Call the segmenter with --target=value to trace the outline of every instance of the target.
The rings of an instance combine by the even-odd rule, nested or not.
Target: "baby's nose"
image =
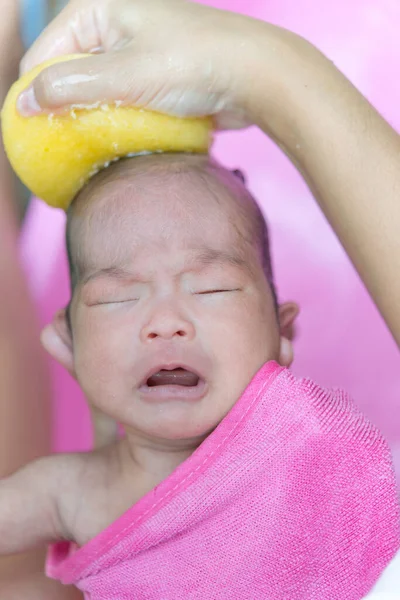
[[[173,310],[166,310],[162,311],[157,311],[146,324],[141,331],[141,338],[143,342],[148,342],[157,339],[161,339],[168,340],[177,339],[189,341],[195,337],[195,329],[193,323],[188,319],[183,317]]]

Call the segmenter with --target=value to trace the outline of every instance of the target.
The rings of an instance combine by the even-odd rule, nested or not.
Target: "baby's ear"
[[[292,341],[295,337],[295,321],[300,311],[299,306],[294,302],[287,302],[281,305],[280,305],[278,310],[279,314],[279,318],[280,330],[281,336],[285,337],[287,340]]]
[[[244,185],[246,185],[246,177],[243,171],[239,169],[234,169],[232,172],[235,176],[239,178]]]
[[[295,320],[299,312],[299,308],[297,304],[292,302],[288,302],[279,306],[280,341],[279,363],[283,366],[288,367],[293,363],[294,353],[292,342],[295,336],[295,330],[294,326]]]
[[[42,344],[46,351],[70,373],[75,378],[73,355],[73,349],[71,332],[67,321],[66,310],[62,309],[56,313],[51,324],[47,325],[42,332],[41,337]]]

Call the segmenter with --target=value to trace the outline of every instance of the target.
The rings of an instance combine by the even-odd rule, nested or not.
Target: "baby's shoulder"
[[[105,474],[109,472],[109,454],[112,452],[111,447],[85,452],[80,452],[55,455],[51,457],[58,469],[64,480],[62,488],[65,493],[65,488],[73,489],[76,486],[82,489],[98,484],[99,481],[103,481]]]
[[[68,490],[74,489],[78,483],[85,466],[93,462],[89,454],[79,453],[72,453],[70,454],[55,454],[39,458],[26,465],[17,473],[24,477],[24,481],[30,485],[33,484],[45,494],[51,494],[56,500]]]
[[[103,452],[92,451],[90,452],[81,452],[51,455],[37,460],[36,465],[37,475],[50,479],[58,494],[63,495],[70,492],[74,493],[76,489],[81,489],[96,483],[97,479],[101,477],[102,473],[106,471],[106,458]]]
[[[57,502],[58,510],[65,534],[65,538],[77,542],[80,546],[97,533],[104,518],[103,514],[109,502],[110,491],[115,484],[116,470],[110,467],[114,462],[113,458],[115,453],[114,445],[90,452],[59,455],[54,458],[54,469],[57,464],[59,481],[57,493]]]
[[[80,453],[56,454],[41,458],[32,463],[32,473],[35,477],[37,484],[41,486],[43,490],[50,490],[59,508],[65,503],[73,501],[85,492],[85,490],[91,486],[96,486],[98,479],[101,478],[102,465],[104,461],[94,452]]]

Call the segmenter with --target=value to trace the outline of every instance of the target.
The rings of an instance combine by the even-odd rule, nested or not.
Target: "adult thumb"
[[[103,45],[97,26],[101,20],[107,22],[107,6],[111,5],[111,0],[75,0],[71,0],[45,29],[24,56],[20,64],[20,77],[40,64],[50,59],[60,56],[92,51]]]
[[[32,116],[41,112],[56,112],[74,105],[91,105],[97,103],[109,103],[123,100],[128,97],[132,86],[132,58],[128,70],[126,58],[120,52],[111,52],[77,59],[60,62],[44,69],[20,95],[17,101],[17,108],[22,116]]]

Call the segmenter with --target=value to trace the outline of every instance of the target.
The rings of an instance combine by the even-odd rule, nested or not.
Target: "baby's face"
[[[209,434],[233,406],[262,363],[279,357],[280,334],[271,290],[263,271],[258,248],[243,214],[246,210],[223,179],[183,173],[168,174],[160,178],[136,173],[134,178],[122,170],[110,179],[88,189],[82,207],[76,209],[76,235],[81,241],[77,259],[81,274],[71,305],[74,363],[77,378],[90,402],[123,424],[127,430],[152,439],[200,439]]]

